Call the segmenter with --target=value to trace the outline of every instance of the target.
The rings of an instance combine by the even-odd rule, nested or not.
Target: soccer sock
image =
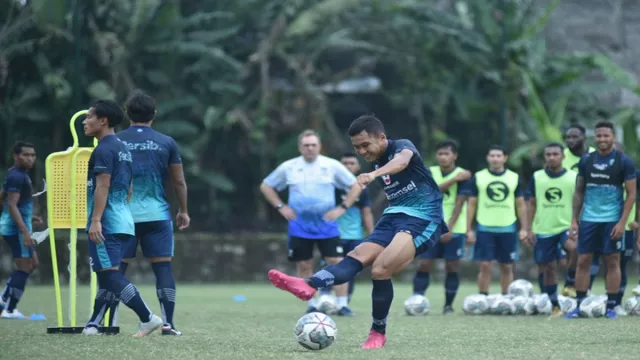
[[[544,277],[544,273],[543,272],[539,272],[538,279],[538,283],[541,294],[545,292]]]
[[[616,293],[608,293],[607,296],[607,302],[606,306],[608,310],[610,309],[614,309],[617,304],[617,300],[618,294]]]
[[[348,307],[348,296],[341,296],[337,297],[337,307],[338,309],[342,309],[344,307]]]
[[[575,283],[576,269],[568,269],[567,274],[565,280],[565,287],[574,286],[575,286]]]
[[[430,283],[430,272],[424,272],[418,271],[415,275],[413,281],[413,294],[418,295],[424,295]]]
[[[152,264],[152,268],[156,276],[156,284],[157,294],[163,316],[164,323],[171,325],[172,329],[174,326],[173,319],[176,297],[176,286],[172,271],[172,266],[171,262],[160,262]]]
[[[577,305],[579,307],[581,303],[586,297],[587,292],[585,291],[576,291],[576,295]]]
[[[445,300],[446,298],[445,306],[451,306],[454,300],[458,290],[460,284],[460,280],[458,272],[451,272],[446,274],[445,283]]]
[[[355,279],[353,279],[349,282],[348,289],[348,302],[350,302],[354,291],[355,285]]]
[[[559,306],[557,288],[557,284],[554,284],[550,285],[546,285],[545,288],[545,293],[548,295],[553,307],[557,307]]]
[[[481,296],[482,295],[488,296],[490,294],[487,292],[480,292]]]
[[[622,300],[624,296],[624,294],[628,280],[626,267],[627,269],[627,262],[631,259],[625,256],[624,257],[624,253],[622,253],[620,259],[621,281],[617,298],[617,302],[616,305],[621,305]]]
[[[119,297],[123,303],[133,310],[138,316],[141,322],[145,323],[151,320],[152,313],[150,309],[141,297],[136,287],[131,283],[118,271],[105,271],[105,273],[109,273],[109,286],[111,287],[111,291]]]
[[[363,268],[363,264],[359,261],[347,255],[343,260],[336,264],[330,265],[314,274],[311,278],[307,279],[307,283],[314,288],[319,289],[334,285],[339,285],[347,282],[354,278]]]
[[[93,326],[98,327],[100,323],[103,319],[107,309],[111,306],[115,299],[113,293],[107,290],[108,288],[108,281],[109,275],[105,274],[106,271],[96,272],[96,276],[98,281],[98,285],[99,289],[97,291],[96,296],[94,301],[93,312],[86,326]]]
[[[386,323],[394,294],[393,287],[391,279],[387,279],[385,280],[372,280],[373,284],[372,295],[372,315],[373,319],[372,326],[372,330],[376,331],[382,334],[386,334]]]
[[[117,326],[117,317],[120,300],[120,298],[115,296],[115,294],[113,294],[114,299],[112,300],[109,311],[109,322],[108,326]],[[119,271],[124,277],[125,275],[129,264],[125,262],[121,262],[119,266]]]
[[[7,291],[9,295],[8,298],[7,311],[12,312],[16,307],[19,301],[23,294],[26,284],[26,282],[30,274],[26,272],[18,270],[13,272],[7,284]]]

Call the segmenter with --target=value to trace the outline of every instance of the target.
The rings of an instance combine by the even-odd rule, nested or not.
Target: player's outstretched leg
[[[115,294],[108,290],[110,288],[109,281],[109,277],[106,271],[98,271],[96,275],[98,283],[98,288],[94,302],[93,312],[88,322],[83,330],[82,334],[90,336],[99,335],[98,329],[103,319],[107,309],[112,309],[115,302]]]
[[[447,261],[445,264],[445,268],[446,274],[444,286],[445,288],[445,305],[443,310],[443,314],[448,314],[454,312],[453,307],[453,303],[458,291],[460,285],[459,268],[459,260],[455,260],[451,261]]]
[[[16,270],[11,275],[7,283],[4,291],[0,299],[1,318],[8,319],[23,319],[24,315],[16,308],[25,290],[27,280],[31,273],[23,270]]]
[[[169,261],[164,261],[162,262],[152,262],[152,267],[156,277],[156,289],[158,298],[162,312],[164,324],[162,330],[162,335],[171,335],[178,336],[183,334],[177,330],[176,331],[173,320],[176,298],[176,288],[175,281],[172,270],[172,263]]]
[[[117,318],[120,301],[120,298],[116,298],[114,294],[114,299],[111,304],[109,310],[109,322],[108,326],[117,326]],[[126,273],[128,266],[128,262],[122,261],[120,264],[119,268],[119,272],[125,277]]]
[[[139,331],[133,337],[142,337],[147,335],[164,325],[162,319],[152,313],[151,311],[140,295],[136,287],[131,283],[117,270],[108,270],[104,272],[107,273],[109,284],[113,293],[120,298],[123,303],[137,314],[140,320],[140,324]]]

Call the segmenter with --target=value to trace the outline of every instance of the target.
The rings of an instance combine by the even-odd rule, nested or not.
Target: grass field
[[[370,322],[370,285],[363,283],[358,285],[352,306],[358,317],[352,318],[333,317],[338,326],[338,340],[330,347],[317,353],[305,350],[293,340],[293,327],[305,309],[305,305],[288,294],[265,285],[226,285],[214,284],[181,286],[178,290],[176,326],[185,334],[181,337],[164,337],[155,333],[144,339],[131,338],[136,326],[136,317],[123,305],[119,318],[122,334],[115,336],[85,337],[78,335],[46,335],[46,326],[56,326],[53,287],[28,287],[19,307],[24,314],[44,313],[48,321],[0,320],[0,359],[78,359],[96,356],[103,360],[166,358],[171,359],[345,359],[466,359],[584,359],[588,358],[625,359],[634,358],[638,348],[640,317],[628,317],[615,320],[596,319],[582,320],[548,319],[543,316],[465,316],[461,310],[462,299],[476,290],[470,283],[463,286],[456,302],[456,315],[441,316],[443,293],[442,284],[432,284],[428,295],[432,305],[432,312],[424,317],[410,317],[403,315],[402,303],[411,292],[408,284],[396,284],[395,297],[389,320],[387,345],[383,350],[364,351],[358,348],[368,333]],[[88,316],[88,288],[82,288],[78,296],[78,321],[83,325]],[[142,295],[156,312],[158,308],[154,287],[141,286]],[[245,302],[233,302],[234,295],[246,296]],[[593,288],[602,289],[602,283]]]

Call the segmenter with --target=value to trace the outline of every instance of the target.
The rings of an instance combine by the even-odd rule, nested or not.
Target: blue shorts
[[[145,257],[173,257],[174,253],[174,247],[173,224],[171,220],[165,220],[161,221],[156,221],[135,223],[135,237],[137,241],[127,248],[123,250],[123,258],[128,259],[136,257],[136,251],[139,244]]]
[[[374,230],[364,241],[378,244],[384,247],[389,245],[397,233],[402,232],[411,234],[416,249],[415,254],[416,256],[424,252],[434,245],[439,241],[442,228],[440,223],[422,219],[401,213],[390,213],[388,214],[383,214],[375,226]]]
[[[32,249],[24,246],[22,233],[20,233],[16,235],[3,235],[4,240],[9,246],[11,250],[12,255],[14,259],[21,258],[32,258]]]
[[[579,229],[577,249],[577,254],[603,254],[605,255],[623,252],[625,243],[624,238],[616,241],[612,240],[610,236],[612,230],[616,223],[617,222],[594,222],[582,221],[579,225]]]
[[[452,238],[448,243],[444,244],[439,241],[433,246],[419,256],[420,259],[444,259],[450,261],[458,260],[464,257],[466,239],[466,235],[462,234],[453,234]]]
[[[500,233],[478,231],[476,235],[476,242],[473,251],[473,261],[496,261],[503,264],[508,264],[512,263],[518,259],[518,242],[516,232]]]
[[[356,247],[362,243],[362,240],[349,240],[341,239],[341,245],[343,249],[343,254],[345,255],[354,250]]]
[[[131,247],[135,247],[135,237],[127,234],[104,234],[104,240],[101,244],[97,244],[90,240],[88,240],[89,258],[92,269],[96,272],[105,269],[119,266],[123,257],[123,250]]]
[[[564,251],[562,247],[568,238],[568,233],[565,231],[558,234],[551,236],[539,237],[541,236],[536,236],[536,243],[534,249],[534,260],[536,264],[550,263],[561,259],[561,256]],[[566,258],[566,251],[565,256]]]
[[[626,232],[625,230],[624,241],[625,245],[624,247],[624,251],[623,255],[628,258],[630,258],[633,256],[635,249],[635,231],[631,230],[627,230]]]

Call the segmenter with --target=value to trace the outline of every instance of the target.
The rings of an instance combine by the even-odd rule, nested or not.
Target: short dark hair
[[[357,158],[357,155],[353,152],[346,152],[342,154],[341,158],[351,158],[349,157]]]
[[[577,123],[575,123],[568,126],[567,131],[571,129],[577,129],[582,135],[586,135],[586,131],[585,127]]]
[[[126,104],[126,114],[133,123],[149,123],[155,118],[156,112],[156,105],[154,99],[141,90],[135,90],[130,96]]]
[[[20,141],[16,141],[13,146],[13,154],[18,155],[22,153],[24,147],[29,148],[35,149],[35,146],[31,143],[18,140]]]
[[[367,114],[359,117],[352,122],[348,130],[349,136],[354,136],[359,134],[363,131],[366,131],[370,135],[378,135],[385,132],[384,126],[380,120],[376,116],[372,114]]]
[[[548,143],[545,147],[545,149],[554,147],[559,148],[561,152],[564,151],[564,146],[561,144],[557,142],[550,142],[552,143]]]
[[[602,121],[597,122],[595,126],[595,129],[603,128],[607,128],[611,130],[613,132],[615,132],[615,130],[614,126],[612,122],[606,120],[602,120]]]
[[[508,154],[508,153],[504,147],[500,145],[494,144],[490,146],[487,152],[487,154],[494,150],[496,150],[501,151],[506,157]]]
[[[108,127],[112,128],[122,123],[124,116],[122,109],[115,101],[111,100],[97,100],[92,106],[95,110],[96,117],[99,118],[106,117],[108,121]]]
[[[449,148],[453,153],[458,153],[459,144],[454,140],[450,139],[447,139],[436,144],[436,148],[435,146],[436,151],[440,150],[441,149]]]

